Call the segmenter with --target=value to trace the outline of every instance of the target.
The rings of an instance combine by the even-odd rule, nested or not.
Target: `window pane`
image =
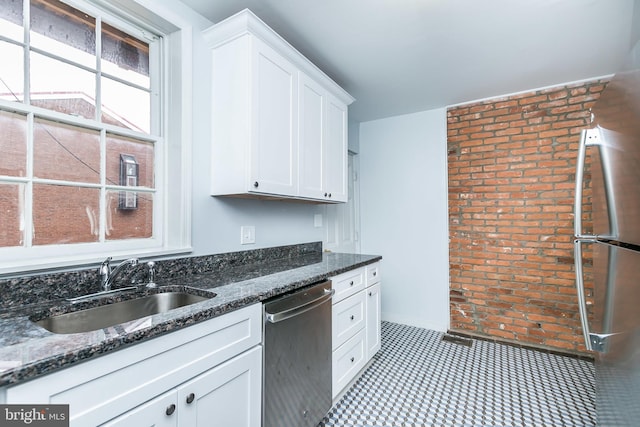
[[[117,191],[107,191],[107,213],[106,236],[107,240],[118,240],[136,238],[151,238],[153,227],[153,194],[149,193]],[[133,208],[131,202],[135,202]]]
[[[102,122],[146,133],[150,133],[150,93],[115,81],[104,76],[101,80],[102,89]]]
[[[31,45],[40,49],[93,68],[96,67],[95,19],[92,17],[57,0],[31,0],[30,15],[31,26],[30,30]]]
[[[74,181],[89,183],[100,183],[100,141],[98,132],[81,128],[40,119],[36,119],[34,126],[34,176],[40,178]]]
[[[150,88],[149,69],[149,44],[140,40],[105,23],[102,23],[102,58],[101,71],[146,88]]]
[[[111,134],[108,134],[106,140],[106,169],[107,183],[115,185],[126,185],[154,187],[154,145],[148,142],[132,139]],[[137,183],[133,183],[131,178],[132,172],[130,167],[127,171],[123,164],[128,160],[133,160],[137,165],[137,172]]]
[[[0,247],[10,247],[23,245],[24,241],[24,214],[23,210],[24,204],[24,184],[0,183]]]
[[[6,42],[0,41],[0,56],[2,59],[0,62],[0,99],[21,102],[24,100],[24,77],[23,54],[23,48]]]
[[[90,119],[95,119],[95,74],[36,53],[31,52],[31,89],[30,93],[32,105],[68,114],[84,117]]]
[[[0,111],[0,175],[17,176],[22,177],[26,175],[26,117],[18,114]],[[3,215],[4,211],[0,209],[0,215]]]
[[[8,38],[19,41],[23,41],[24,37],[23,30],[23,4],[22,0],[0,0],[0,34]]]
[[[96,189],[40,184],[33,184],[33,227],[34,231],[33,240],[34,245],[93,242],[98,241],[99,227],[99,200],[100,190]]]

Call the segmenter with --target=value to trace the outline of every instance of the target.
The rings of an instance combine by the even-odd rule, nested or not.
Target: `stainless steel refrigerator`
[[[575,213],[575,249],[576,275],[581,319],[587,347],[595,352],[596,398],[596,415],[599,427],[640,426],[640,42],[631,52],[624,68],[614,76],[592,109],[592,125],[582,133],[577,163]],[[585,230],[582,226],[590,205],[593,230]],[[584,265],[583,254],[585,259],[592,258],[592,265]]]

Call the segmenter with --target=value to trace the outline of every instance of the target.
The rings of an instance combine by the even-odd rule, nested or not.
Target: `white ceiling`
[[[217,22],[245,8],[250,9],[357,99],[350,109],[350,117],[359,122],[424,110],[610,74],[617,70],[630,47],[634,0],[181,0],[187,5],[213,22]]]

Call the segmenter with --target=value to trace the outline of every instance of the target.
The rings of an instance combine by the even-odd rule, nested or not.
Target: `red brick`
[[[448,155],[450,254],[450,287],[460,292],[451,294],[451,327],[493,337],[579,352],[584,350],[577,306],[573,265],[573,183],[580,130],[588,123],[590,115],[588,110],[606,85],[607,80],[597,80],[485,101],[448,110]],[[591,209],[583,211],[584,227],[592,227]],[[585,197],[591,197],[589,174],[585,180]],[[592,292],[591,277],[587,271],[587,292]],[[589,263],[591,252],[583,255]]]

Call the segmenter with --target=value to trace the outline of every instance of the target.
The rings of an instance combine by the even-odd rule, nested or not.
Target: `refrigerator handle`
[[[576,237],[581,235],[582,231],[582,197],[584,173],[584,167],[586,152],[586,139],[587,129],[582,129],[579,145],[579,149],[576,162],[575,188],[574,209],[574,234]]]
[[[587,313],[585,296],[584,285],[584,279],[582,265],[582,248],[581,246],[585,241],[578,238],[574,240],[574,256],[576,279],[577,294],[578,300],[579,311],[586,348],[591,351],[592,349]],[[587,242],[592,240],[586,240]]]
[[[574,208],[574,236],[577,238],[592,238],[595,236],[582,236],[582,202],[583,188],[584,172],[586,152],[586,147],[589,145],[594,145],[589,143],[588,133],[593,130],[589,129],[582,129],[581,134],[578,153],[576,161],[575,189]]]

